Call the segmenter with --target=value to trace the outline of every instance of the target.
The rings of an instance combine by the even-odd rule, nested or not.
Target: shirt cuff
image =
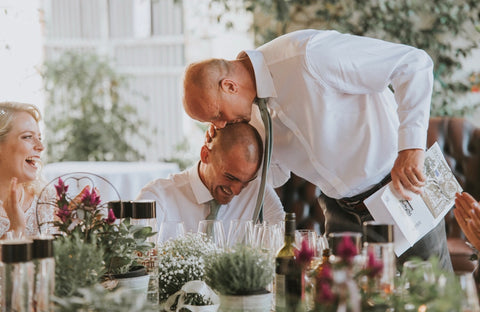
[[[421,127],[409,127],[407,128],[399,129],[398,144],[398,151],[409,149],[419,149],[426,150],[427,135],[427,131]]]

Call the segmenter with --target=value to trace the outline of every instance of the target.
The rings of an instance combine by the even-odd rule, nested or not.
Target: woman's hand
[[[10,227],[9,231],[12,231],[16,237],[20,237],[24,233],[26,226],[25,215],[22,208],[21,204],[18,200],[18,195],[17,178],[13,177],[11,181],[9,189],[9,194],[5,203],[4,204],[4,208],[8,218],[10,222]]]
[[[465,192],[461,193],[456,193],[455,205],[455,209],[453,211],[455,217],[459,225],[469,241],[477,250],[480,250],[480,204],[469,194]]]

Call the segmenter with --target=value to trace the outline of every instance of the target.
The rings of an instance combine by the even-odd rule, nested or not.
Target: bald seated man
[[[261,165],[263,152],[261,139],[256,129],[247,123],[242,122],[228,125],[222,129],[218,130],[212,141],[207,143],[201,148],[200,159],[194,166],[179,173],[171,175],[166,179],[158,179],[147,184],[141,191],[137,199],[155,200],[157,208],[157,220],[159,225],[164,221],[173,221],[180,220],[184,222],[186,231],[197,231],[199,221],[206,219],[210,212],[209,202],[214,198],[220,206],[216,219],[222,220],[227,234],[230,220],[237,219],[252,220],[260,184],[259,169]],[[272,186],[267,184],[265,192],[264,207],[264,220],[273,225],[285,219],[282,205]]]

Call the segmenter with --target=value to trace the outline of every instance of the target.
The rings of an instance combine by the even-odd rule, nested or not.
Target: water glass
[[[252,242],[253,228],[253,220],[234,219],[229,222],[230,224],[227,239],[227,247],[231,248],[239,244],[246,245],[250,246]]]
[[[223,224],[221,220],[202,220],[199,222],[198,231],[196,232],[205,234],[217,247],[222,249],[225,248],[226,242],[225,234]]]
[[[158,243],[157,245],[163,244],[165,242],[169,240],[174,240],[180,237],[182,237],[185,233],[184,221],[163,221],[160,226],[158,237]]]

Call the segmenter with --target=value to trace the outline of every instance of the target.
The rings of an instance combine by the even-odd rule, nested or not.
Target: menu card
[[[421,195],[411,193],[411,200],[403,200],[394,190],[391,182],[369,197],[364,202],[374,219],[379,222],[386,223],[394,225],[394,246],[396,255],[399,256],[412,246],[438,224],[453,206],[456,192],[461,192],[462,188],[454,176],[443,155],[438,144],[436,142],[425,154],[424,172],[426,176],[426,184]]]

